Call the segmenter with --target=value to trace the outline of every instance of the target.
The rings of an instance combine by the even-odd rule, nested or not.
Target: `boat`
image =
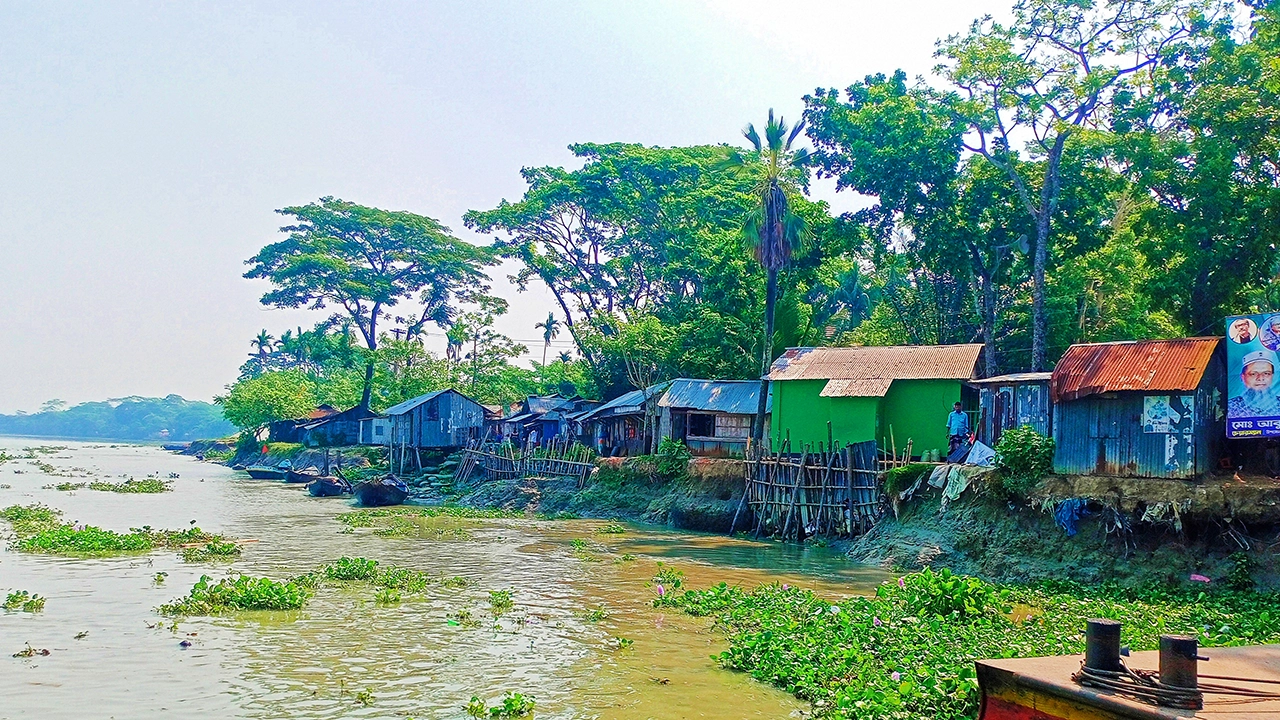
[[[360,483],[354,486],[353,493],[359,505],[370,507],[402,504],[409,494],[408,486],[402,481],[393,475],[387,475],[381,478]]]
[[[328,476],[317,476],[307,485],[307,489],[310,495],[316,497],[328,497],[337,496],[352,493],[352,488],[346,480],[338,477]]]
[[[288,471],[283,468],[259,465],[252,465],[245,468],[245,470],[253,479],[274,480],[284,480]]]
[[[284,479],[286,483],[309,483],[321,476],[315,471],[298,471],[290,468],[286,470],[286,475]]]
[[[236,471],[243,471],[247,469],[246,465],[242,463],[238,463],[234,465],[233,464],[232,469]]]

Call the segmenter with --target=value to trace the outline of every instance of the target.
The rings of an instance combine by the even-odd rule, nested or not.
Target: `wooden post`
[[[796,510],[799,494],[800,485],[803,479],[808,455],[807,449],[802,455],[799,467],[796,473],[795,480],[792,486],[791,500],[785,517],[782,535],[782,539],[784,543],[788,536],[791,523]],[[802,530],[798,535],[801,541],[803,540]]]

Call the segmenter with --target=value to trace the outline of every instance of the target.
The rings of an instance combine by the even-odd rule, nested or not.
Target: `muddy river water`
[[[66,519],[123,531],[131,527],[186,528],[194,519],[202,529],[254,540],[235,563],[186,564],[172,550],[97,560],[0,552],[0,594],[21,588],[49,598],[43,613],[0,612],[0,719],[39,718],[465,718],[463,707],[474,694],[493,702],[508,689],[537,697],[537,718],[773,718],[799,715],[804,706],[785,693],[719,667],[708,657],[727,645],[708,620],[653,608],[651,579],[660,561],[684,571],[687,585],[784,583],[809,587],[834,597],[870,591],[885,576],[824,549],[790,547],[631,525],[624,534],[600,534],[601,521],[473,520],[441,539],[377,536],[367,527],[349,531],[336,517],[351,509],[349,499],[311,499],[301,487],[250,479],[244,474],[151,447],[0,438],[0,449],[19,455],[26,446],[66,446],[35,461],[18,459],[0,466],[0,507],[40,502],[64,511]],[[285,579],[346,555],[359,556],[470,581],[462,590],[433,585],[424,596],[386,607],[375,603],[371,589],[321,588],[303,610],[188,619],[174,632],[153,609],[186,592],[199,577],[244,573]],[[173,492],[151,495],[45,489],[51,483],[100,478],[178,474]],[[516,609],[494,627],[489,612],[489,590],[512,589]],[[486,622],[476,629],[450,623],[447,616],[466,610]],[[10,657],[28,644],[52,651],[48,656]],[[573,546],[578,537],[590,543],[588,553]],[[634,642],[618,649],[618,635]]]

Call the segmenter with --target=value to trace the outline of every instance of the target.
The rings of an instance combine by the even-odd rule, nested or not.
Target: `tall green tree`
[[[553,312],[549,312],[546,320],[535,324],[535,327],[543,330],[544,346],[542,360],[542,364],[546,365],[546,355],[551,343],[558,335],[560,326],[560,322],[555,316]]]
[[[260,358],[264,357],[274,346],[274,337],[267,332],[265,328],[251,341],[251,345],[255,347],[257,353]]]
[[[438,316],[441,300],[482,285],[487,278],[482,269],[493,261],[489,250],[466,243],[450,235],[448,229],[431,218],[407,212],[381,210],[326,196],[315,203],[276,210],[283,215],[294,217],[295,222],[280,229],[289,237],[268,245],[246,263],[252,265],[245,278],[268,280],[276,287],[262,296],[261,303],[278,307],[324,309],[332,305],[342,309],[340,315],[355,325],[370,353],[378,350],[379,323],[394,306],[417,299],[425,308],[413,320]],[[375,368],[372,356],[366,361],[365,378],[360,406],[368,410]]]
[[[773,358],[774,316],[778,293],[778,275],[787,265],[809,231],[804,216],[794,210],[807,187],[808,172],[803,168],[809,153],[805,148],[793,149],[793,144],[804,128],[803,120],[790,129],[781,116],[776,117],[770,108],[763,138],[752,123],[742,133],[753,148],[749,153],[735,153],[729,161],[753,180],[753,204],[743,224],[742,235],[766,274],[766,285],[759,401],[752,433],[753,444],[759,445],[763,438],[769,382],[767,377]]]
[[[1045,303],[1046,275],[1054,224],[1060,210],[1063,159],[1073,136],[1106,126],[1118,102],[1149,89],[1149,80],[1163,62],[1192,51],[1193,44],[1207,41],[1209,20],[1218,5],[1211,0],[1017,0],[1010,25],[985,18],[975,21],[967,33],[950,37],[939,44],[937,73],[951,82],[958,97],[955,108],[967,127],[965,147],[1008,175],[1033,226],[1031,369],[1044,368],[1048,322]]]

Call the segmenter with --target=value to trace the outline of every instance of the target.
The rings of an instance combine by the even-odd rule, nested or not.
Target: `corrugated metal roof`
[[[1011,384],[1029,382],[1042,382],[1050,380],[1052,372],[1024,372],[1022,373],[1014,373],[981,379],[976,379],[969,382],[974,384]]]
[[[638,390],[633,390],[604,403],[578,418],[579,422],[598,417],[621,414],[641,412],[646,391]],[[660,395],[669,382],[664,382],[650,386],[647,391],[650,398]]]
[[[1222,339],[1218,337],[1196,337],[1168,340],[1130,341],[1072,345],[1066,352],[1052,373],[1051,394],[1054,402],[1069,401],[1099,393],[1123,391],[1192,391],[1197,387],[1213,355]]]
[[[526,401],[529,411],[535,413],[545,413],[554,410],[573,406],[573,401],[559,396],[529,396]]]
[[[760,385],[760,381],[722,380],[706,380],[681,378],[672,381],[670,386],[658,402],[659,406],[691,409],[734,414],[755,414],[758,406]],[[766,402],[771,404],[771,392]]]
[[[820,393],[820,397],[884,397],[893,381],[893,378],[866,378],[864,379],[832,379],[828,381]]]
[[[968,380],[973,376],[976,363],[983,346],[979,344],[925,346],[882,346],[790,348],[773,363],[769,376],[770,380],[835,379],[843,380],[888,379],[943,379]]]
[[[386,416],[403,414],[434,398],[446,393],[453,393],[469,401],[474,402],[474,400],[452,388],[445,388],[418,396],[400,403],[384,410],[381,414]]]

